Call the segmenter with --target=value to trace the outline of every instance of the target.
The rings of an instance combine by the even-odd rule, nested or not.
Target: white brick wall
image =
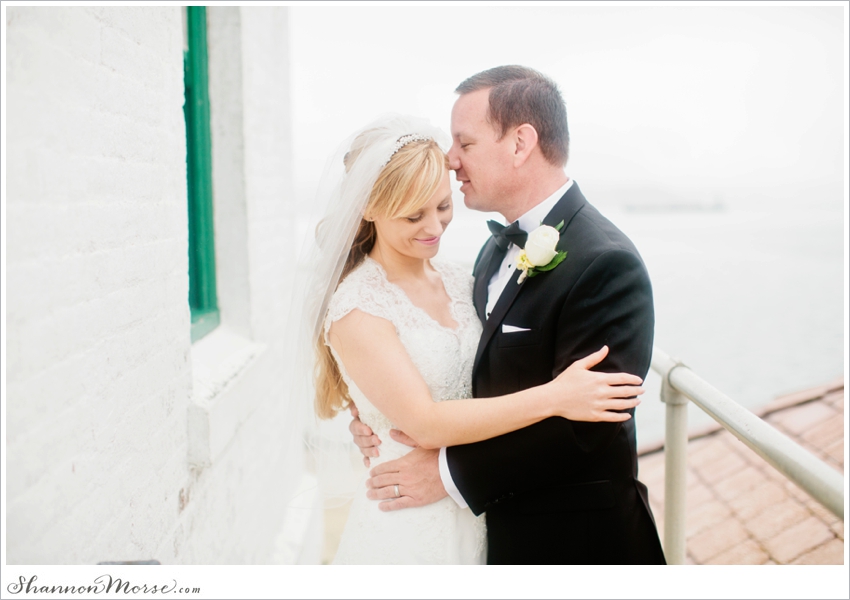
[[[278,41],[289,32],[288,11],[274,8],[243,8],[241,12],[243,31],[243,69],[246,188],[249,209],[248,220],[250,242],[251,278],[250,285],[256,302],[252,323],[257,339],[268,340],[277,337],[287,315],[287,307],[279,304],[290,295],[286,277],[279,276],[291,272],[293,254],[299,250],[286,235],[293,212],[288,198],[292,198],[291,143],[291,123],[289,119],[281,119],[279,115],[290,113],[289,81],[290,77],[288,47]]]
[[[176,497],[185,474],[185,403],[190,391],[186,245],[185,138],[182,110],[182,28],[179,9],[108,9],[11,7],[7,9],[7,290],[8,390],[7,409],[7,550],[10,563],[91,563],[105,560],[150,558],[165,524],[177,515]]]
[[[228,429],[213,430],[227,437],[209,466],[189,468],[187,415],[198,394],[193,388],[192,363],[201,359],[189,339],[187,224],[181,9],[177,7],[8,7],[7,12],[7,533],[7,562],[67,564],[149,559],[185,563],[246,563],[271,561],[275,536],[283,522],[285,499],[300,482],[302,472],[297,423],[287,419],[282,333],[287,307],[280,305],[282,252],[278,231],[285,224],[290,193],[288,87],[286,9],[241,9],[246,73],[243,90],[244,128],[245,249],[251,293],[235,309],[250,326],[240,333],[263,350],[209,401],[210,414],[234,414]]]

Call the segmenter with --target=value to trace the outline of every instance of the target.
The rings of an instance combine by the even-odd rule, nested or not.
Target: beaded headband
[[[408,134],[399,138],[395,144],[390,154],[381,166],[386,166],[394,155],[396,153],[404,146],[414,141],[420,141],[431,140],[431,137],[421,134]]]

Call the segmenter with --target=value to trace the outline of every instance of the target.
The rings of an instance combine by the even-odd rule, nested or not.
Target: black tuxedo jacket
[[[475,514],[486,512],[488,532],[488,562],[492,564],[664,564],[664,558],[644,485],[638,481],[634,418],[622,423],[587,423],[552,417],[527,428],[481,442],[447,448],[447,460],[453,481]],[[494,397],[546,383],[577,360],[608,344],[610,354],[595,369],[607,372],[628,372],[645,378],[650,365],[655,317],[649,278],[641,258],[630,240],[586,201],[575,182],[546,217],[543,224],[554,226],[563,221],[558,249],[567,251],[567,258],[552,271],[541,273],[517,285],[518,270],[499,298],[488,320],[484,315],[492,254],[496,247],[492,238],[484,245],[475,264],[475,305],[484,326],[473,369],[473,392],[476,397]],[[502,324],[530,329],[526,331],[503,333]]]

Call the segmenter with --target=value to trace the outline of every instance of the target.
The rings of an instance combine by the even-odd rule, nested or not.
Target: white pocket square
[[[507,333],[520,332],[529,331],[532,329],[525,328],[504,324],[502,326],[502,333]]]

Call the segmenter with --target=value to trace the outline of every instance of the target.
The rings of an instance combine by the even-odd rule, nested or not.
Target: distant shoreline
[[[637,213],[660,213],[683,212],[691,213],[698,212],[724,212],[728,209],[725,204],[721,202],[717,202],[712,204],[688,203],[652,204],[627,204],[623,205],[623,209],[628,212]]]

